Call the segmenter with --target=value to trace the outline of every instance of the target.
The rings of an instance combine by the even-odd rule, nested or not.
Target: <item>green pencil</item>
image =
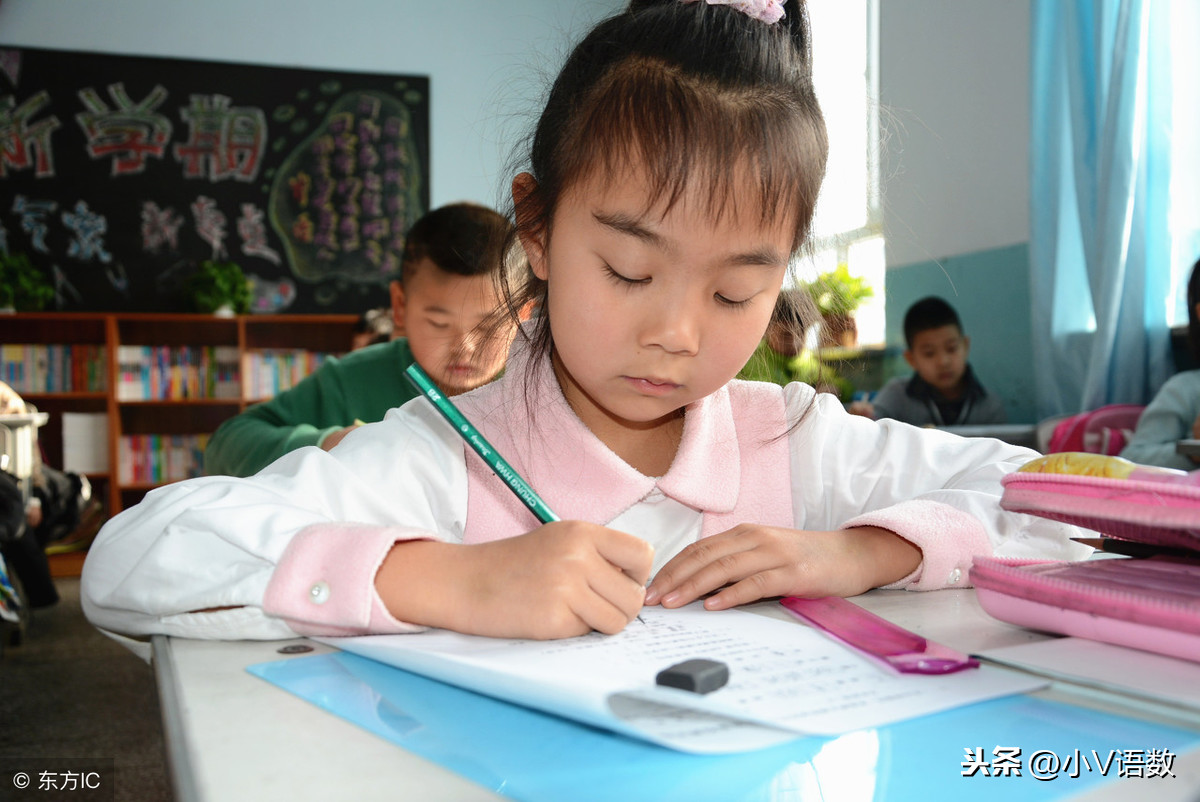
[[[528,509],[544,524],[561,520],[538,495],[439,389],[425,371],[414,362],[406,370],[406,376],[464,440],[483,460],[496,475],[501,478]]]

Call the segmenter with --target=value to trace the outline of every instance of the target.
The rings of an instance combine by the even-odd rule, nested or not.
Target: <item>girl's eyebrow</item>
[[[661,250],[665,251],[669,249],[669,245],[662,236],[644,226],[635,218],[623,213],[615,213],[593,212],[594,219],[603,226],[645,242]]]
[[[620,212],[610,213],[594,211],[592,216],[599,224],[616,232],[646,243],[665,253],[669,253],[673,249],[665,238],[641,224],[639,219]],[[768,245],[742,253],[731,254],[727,260],[728,264],[773,267],[786,263],[788,260]]]

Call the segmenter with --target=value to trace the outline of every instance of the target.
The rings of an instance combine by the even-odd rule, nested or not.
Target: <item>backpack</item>
[[[1129,441],[1145,406],[1134,404],[1110,404],[1088,411],[1068,416],[1062,419],[1055,425],[1044,453],[1071,452],[1083,452],[1117,456]]]

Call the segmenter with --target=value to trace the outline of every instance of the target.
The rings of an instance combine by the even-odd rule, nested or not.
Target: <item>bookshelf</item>
[[[257,315],[230,317],[190,314],[121,313],[20,313],[0,315],[0,377],[51,419],[39,432],[39,442],[49,464],[86,474],[110,516],[138,502],[150,489],[200,473],[204,443],[222,421],[300,380],[327,356],[348,350],[357,315]]]

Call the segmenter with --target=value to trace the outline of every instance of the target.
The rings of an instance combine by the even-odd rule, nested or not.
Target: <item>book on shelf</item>
[[[301,349],[261,349],[247,352],[244,358],[245,398],[253,400],[270,398],[294,386],[317,369],[332,354]]]
[[[109,469],[108,434],[108,419],[106,413],[85,413],[63,412],[61,416],[63,459],[62,470],[84,474],[108,473]]]
[[[0,379],[19,393],[33,393],[106,392],[106,347],[101,344],[0,344]]]
[[[148,434],[144,435],[125,435],[120,438],[118,450],[119,480],[122,484],[149,483],[157,484],[172,482],[203,475],[203,453],[209,439],[209,434],[168,435],[164,434]]]
[[[118,373],[117,382],[117,400],[180,400],[203,399],[236,399],[240,398],[239,353],[237,346],[174,346],[120,345],[117,350]]]

